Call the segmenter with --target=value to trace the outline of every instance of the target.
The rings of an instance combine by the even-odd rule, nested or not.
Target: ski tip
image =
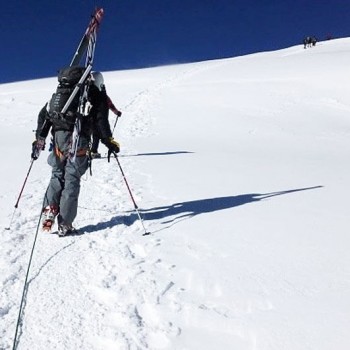
[[[104,9],[102,8],[96,8],[96,10],[94,16],[99,23],[100,23],[104,14]]]
[[[143,235],[143,236],[147,236],[151,234],[151,232],[145,232]]]

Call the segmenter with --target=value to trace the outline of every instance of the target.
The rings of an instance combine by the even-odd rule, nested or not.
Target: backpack
[[[84,73],[85,72],[85,68],[84,67],[76,66],[70,66],[61,69],[58,74],[58,79],[59,83],[63,85],[74,86],[77,84]]]
[[[85,67],[73,66],[71,67],[64,68],[59,71],[58,78],[59,84],[48,105],[48,112],[50,121],[52,122],[56,130],[60,129],[63,130],[72,130],[75,122],[76,116],[76,112],[78,111],[79,105],[80,94],[78,92],[75,96],[64,115],[61,112],[76,86],[79,81],[84,73]]]

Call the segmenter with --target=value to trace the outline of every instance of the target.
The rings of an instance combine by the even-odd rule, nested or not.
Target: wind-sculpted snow
[[[318,350],[348,350],[350,345],[348,334],[350,323],[350,271],[348,215],[349,176],[348,151],[350,144],[350,86],[349,82],[350,40],[344,39],[319,44],[307,51],[300,46],[278,51],[228,59],[148,69],[104,73],[108,93],[123,115],[117,122],[114,136],[121,144],[120,161],[149,235],[143,236],[143,230],[115,159],[108,164],[104,145],[99,146],[103,158],[92,162],[92,176],[88,173],[82,178],[78,215],[75,224],[80,231],[78,235],[60,238],[55,234],[38,234],[27,284],[18,336],[18,349],[44,350],[48,349],[125,350],[157,349]],[[17,209],[14,205],[28,170],[37,114],[55,89],[56,79],[48,79],[0,85],[1,145],[2,164],[0,188],[0,287],[0,350],[12,348],[27,267],[40,216],[40,211],[51,169],[46,162],[48,146],[35,163]],[[110,124],[115,125],[115,116],[110,114]]]

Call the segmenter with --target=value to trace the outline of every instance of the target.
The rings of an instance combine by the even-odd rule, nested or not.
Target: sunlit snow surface
[[[87,173],[82,181],[78,216],[75,223],[82,235],[61,238],[39,232],[31,266],[18,340],[18,350],[74,349],[113,350],[135,349],[217,350],[348,350],[350,346],[350,240],[348,199],[350,194],[350,38],[320,43],[305,51],[301,45],[282,50],[228,59],[147,69],[104,73],[108,94],[123,114],[117,123],[114,136],[121,144],[119,160],[150,236],[145,236],[117,163],[113,158],[109,164],[105,158],[93,161],[92,177]],[[50,176],[46,149],[34,164],[17,210],[15,204],[30,165],[30,154],[38,112],[56,88],[56,78],[0,85],[0,147],[1,161],[0,202],[0,349],[12,349],[15,330],[27,267],[37,228],[43,198]],[[115,116],[110,114],[111,127],[115,125]],[[104,157],[107,149],[102,145],[99,149]]]

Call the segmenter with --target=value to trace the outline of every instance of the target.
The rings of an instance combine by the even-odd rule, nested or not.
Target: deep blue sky
[[[63,0],[56,1],[39,0],[11,0],[1,3],[2,18],[0,24],[2,39],[0,62],[0,83],[55,76],[58,69],[68,64],[84,32],[94,8],[104,7],[105,15],[99,31],[95,59],[94,69],[103,71],[147,67],[167,64],[200,61],[209,59],[229,57],[284,48],[301,43],[304,36],[313,35],[324,41],[330,35],[335,38],[350,36],[350,2],[345,0],[219,0]]]

